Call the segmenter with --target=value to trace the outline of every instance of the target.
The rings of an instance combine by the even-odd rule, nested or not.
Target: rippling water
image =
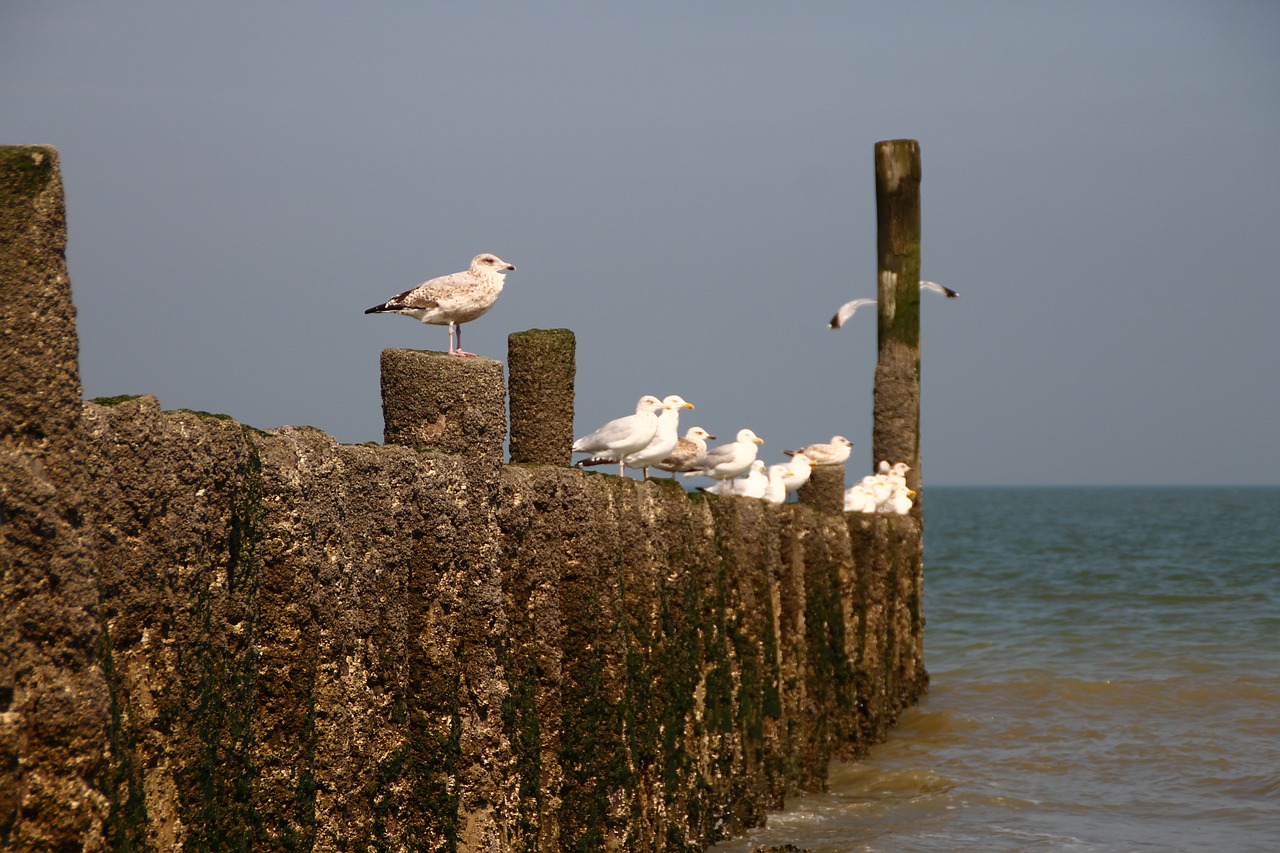
[[[932,676],[931,693],[863,763],[832,766],[829,793],[794,799],[761,830],[714,850],[739,853],[763,844],[791,843],[815,851],[1280,851],[1280,489],[931,489],[926,494],[926,664]]]

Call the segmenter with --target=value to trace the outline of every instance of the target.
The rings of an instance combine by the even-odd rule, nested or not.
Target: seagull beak
[[[693,404],[685,402],[684,407],[689,409],[691,410],[695,408]]]
[[[515,271],[516,267],[512,264],[508,263],[505,268],[509,271]]]
[[[758,436],[753,438],[753,441],[758,444],[763,444],[764,440]]]

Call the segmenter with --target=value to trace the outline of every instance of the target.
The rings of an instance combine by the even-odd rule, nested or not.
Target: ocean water
[[[926,493],[925,550],[926,664],[933,678],[929,695],[863,763],[833,764],[828,793],[792,798],[786,810],[770,816],[768,827],[714,848],[722,853],[744,853],[760,845],[789,843],[816,851],[1280,851],[1280,488],[937,488]]]

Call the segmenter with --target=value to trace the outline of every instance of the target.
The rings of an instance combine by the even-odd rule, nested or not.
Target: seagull
[[[759,444],[764,442],[752,430],[744,428],[739,430],[734,441],[709,450],[699,468],[685,473],[685,477],[696,476],[704,476],[719,480],[731,479],[747,471],[755,460]]]
[[[608,461],[619,461],[619,475],[625,475],[624,457],[646,447],[658,429],[658,417],[655,413],[663,408],[663,402],[652,395],[644,395],[637,403],[635,414],[618,418],[610,421],[592,433],[576,440],[572,446],[572,451],[590,453],[596,458]]]
[[[870,298],[857,298],[842,305],[833,317],[828,324],[829,328],[836,329],[844,325],[848,320],[854,316],[858,309],[866,305],[875,305],[878,300]]]
[[[910,498],[916,494],[907,487],[905,476],[910,467],[904,462],[895,463],[891,466],[885,459],[879,463],[879,473],[862,478],[861,484],[870,490],[875,502],[875,510],[879,512],[904,513],[910,509],[911,503]]]
[[[849,439],[839,435],[832,437],[829,443],[812,444],[797,451],[784,451],[788,456],[792,456],[802,451],[814,465],[824,465],[841,464],[849,458],[853,444]]]
[[[871,487],[864,482],[860,482],[844,492],[844,512],[874,513],[877,509],[876,499]]]
[[[778,504],[785,502],[787,494],[785,487],[785,478],[791,474],[789,467],[784,464],[775,464],[768,467],[767,475],[768,480],[763,497],[767,502]]]
[[[885,503],[877,507],[878,512],[890,514],[907,514],[912,509],[912,498],[916,495],[915,491],[908,488],[904,485],[900,488],[896,488]]]
[[[699,491],[720,495],[735,495],[756,498],[764,497],[768,482],[763,460],[756,459],[751,464],[749,471],[745,477],[721,480],[713,486],[707,487],[699,487]]]
[[[505,274],[517,268],[490,253],[482,253],[474,257],[468,270],[432,279],[395,296],[383,303],[367,309],[364,313],[395,313],[407,315],[427,324],[449,326],[449,354],[459,356],[476,356],[461,349],[461,325],[486,313],[496,302],[503,288]],[[455,348],[455,330],[458,338]]]
[[[654,463],[653,467],[672,473],[673,477],[675,473],[690,471],[699,468],[707,450],[706,441],[717,438],[700,427],[696,426],[690,428],[683,437],[678,440],[676,446],[666,458]]]
[[[828,327],[834,329],[842,327],[846,322],[854,316],[858,309],[866,305],[875,304],[877,300],[869,298],[857,298],[842,305],[828,323]],[[949,298],[958,298],[958,292],[932,281],[920,280],[920,290],[930,290],[941,294]]]
[[[670,395],[662,400],[662,408],[658,415],[656,431],[648,444],[641,449],[625,456],[621,460],[625,468],[642,469],[644,478],[648,480],[648,468],[667,457],[675,447],[680,439],[677,434],[679,410],[683,408],[694,409],[693,405],[687,402],[678,395]],[[579,462],[579,466],[589,466],[618,460],[607,457],[597,457]]]
[[[789,473],[783,477],[784,488],[787,494],[795,492],[809,480],[812,469],[811,460],[804,451],[797,451],[792,455],[791,460],[787,465]]]
[[[958,292],[936,282],[925,280],[920,280],[920,286],[921,290],[930,290],[940,294],[948,298],[955,298],[959,296]]]

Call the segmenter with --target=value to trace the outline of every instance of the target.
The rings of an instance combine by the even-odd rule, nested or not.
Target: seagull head
[[[472,259],[471,268],[473,272],[503,275],[516,269],[515,266],[502,260],[492,253],[483,253]]]
[[[737,434],[737,441],[741,443],[750,443],[763,444],[764,440],[760,438],[751,430],[747,428],[742,428]]]
[[[669,410],[674,410],[682,408],[694,409],[693,404],[687,402],[678,395],[668,395],[662,402],[663,408]]]
[[[644,395],[639,399],[636,409],[637,414],[656,412],[664,407],[664,403],[653,395]]]

